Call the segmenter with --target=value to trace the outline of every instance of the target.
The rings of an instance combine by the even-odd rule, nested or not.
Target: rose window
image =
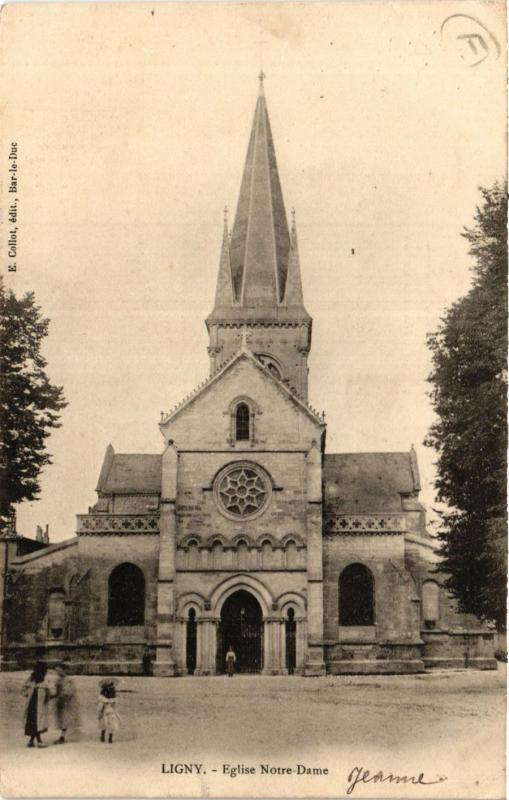
[[[229,468],[219,476],[216,486],[216,494],[222,510],[235,517],[250,517],[263,509],[268,501],[269,493],[268,481],[262,471],[254,465],[240,464]]]

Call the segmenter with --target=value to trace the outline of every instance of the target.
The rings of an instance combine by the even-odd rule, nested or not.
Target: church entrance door
[[[229,597],[223,605],[218,633],[218,658],[217,671],[224,673],[226,669],[226,652],[231,644],[236,655],[236,671],[244,673],[255,673],[260,672],[262,665],[262,634],[263,630],[262,611],[258,602],[254,596],[245,590],[239,590]]]

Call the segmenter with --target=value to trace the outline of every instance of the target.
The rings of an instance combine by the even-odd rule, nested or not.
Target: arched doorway
[[[293,608],[289,607],[285,624],[286,650],[286,667],[288,671],[288,674],[294,674],[296,665],[296,628],[295,613]]]
[[[222,608],[220,623],[218,627],[217,658],[217,672],[225,672],[226,649],[231,645],[236,653],[236,672],[255,673],[260,671],[262,667],[262,633],[263,629],[262,612],[260,605],[254,596],[245,590],[239,590],[225,600]]]
[[[196,669],[197,655],[197,631],[196,612],[194,608],[190,608],[186,624],[186,668],[188,674],[193,675]]]

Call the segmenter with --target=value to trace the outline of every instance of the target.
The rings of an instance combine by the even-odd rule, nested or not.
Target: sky
[[[258,88],[257,74],[263,65],[266,96],[287,213],[295,206],[305,303],[314,321],[310,360],[310,404],[327,415],[327,452],[418,450],[424,504],[432,510],[435,453],[422,445],[433,418],[428,392],[431,364],[425,336],[436,329],[447,307],[469,289],[472,263],[460,231],[471,223],[481,187],[505,177],[505,13],[503,3],[413,2],[190,4],[14,4],[2,8],[3,131],[2,273],[17,295],[30,289],[52,324],[43,348],[52,382],[63,386],[68,405],[48,442],[53,462],[42,474],[40,500],[18,506],[18,532],[33,537],[36,525],[49,525],[51,542],[75,535],[75,517],[95,502],[95,488],[107,444],[119,452],[161,453],[160,417],[208,376],[207,336],[204,321],[213,304],[225,204],[233,220]],[[6,181],[10,143],[18,143],[18,249],[16,273],[8,273]],[[485,60],[473,66],[475,52]]]

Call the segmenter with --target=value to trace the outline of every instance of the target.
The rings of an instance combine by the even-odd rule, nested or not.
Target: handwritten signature
[[[373,773],[361,766],[356,766],[351,771],[347,780],[348,784],[346,794],[351,795],[358,784],[379,783],[388,783],[422,785],[424,786],[442,783],[447,780],[447,776],[443,776],[437,775],[435,780],[426,780],[422,772],[417,775],[398,775],[391,772],[385,773],[381,770]]]

